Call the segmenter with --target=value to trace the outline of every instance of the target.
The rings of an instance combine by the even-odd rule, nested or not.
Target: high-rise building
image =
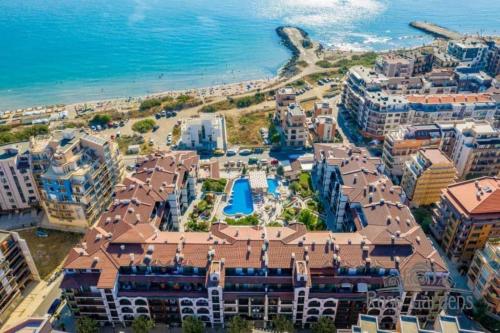
[[[422,148],[405,163],[405,168],[401,183],[401,186],[412,206],[416,207],[433,204],[439,200],[442,190],[455,181],[457,172],[452,161],[443,153],[437,148]]]
[[[383,74],[388,77],[404,77],[408,78],[413,76],[414,64],[414,59],[403,55],[393,53],[389,53],[379,57],[376,61],[375,68],[377,71]]]
[[[49,166],[40,174],[40,188],[42,196],[42,202],[47,214],[50,227],[59,228],[69,228],[75,230],[82,230],[94,223],[111,202],[113,186],[119,183],[123,174],[123,166],[118,147],[113,141],[78,131],[66,130],[62,132],[55,132],[49,140],[41,139],[48,144],[42,149],[46,152],[40,156],[50,159],[48,163],[38,163]]]
[[[39,205],[39,196],[35,179],[33,174],[29,150],[29,146],[27,142],[23,142],[12,145],[9,145],[0,147],[0,211],[13,211],[31,208]]]
[[[449,146],[454,148],[447,152],[451,159],[453,160],[458,172],[458,176],[463,179],[468,178],[474,178],[484,176],[495,176],[499,175],[500,169],[500,130],[493,127],[490,123],[484,122],[462,122],[446,126],[454,128],[455,134]]]
[[[313,124],[314,128],[315,140],[317,142],[333,142],[337,133],[337,124],[335,118],[331,115],[320,115],[315,118]]]
[[[293,146],[298,147],[306,145],[308,138],[308,133],[306,125],[306,117],[305,113],[302,109],[299,104],[290,104],[287,111],[286,116],[285,122],[282,129],[284,134],[285,144],[288,146]]]
[[[434,211],[433,222],[431,230],[436,238],[440,241],[447,256],[455,262],[467,266],[472,261],[475,251],[484,247],[490,237],[500,237],[500,179],[495,177],[484,177],[450,185],[443,192],[439,203]]]
[[[471,289],[476,300],[483,300],[487,305],[488,311],[495,315],[500,316],[500,239],[492,239],[488,241],[483,249],[478,249],[475,254],[468,271],[468,286]]]
[[[426,125],[403,125],[388,133],[385,138],[384,143],[382,159],[389,174],[396,177],[402,176],[404,163],[410,159],[411,155],[415,153],[421,148],[440,148],[454,163],[460,178],[471,178],[481,176],[496,176],[500,169],[500,156],[498,150],[500,142],[500,131],[486,121],[464,121],[442,122]]]
[[[279,89],[276,93],[275,97],[276,103],[276,109],[275,118],[282,128],[286,121],[287,116],[288,108],[290,104],[296,104],[296,90],[292,87],[285,87]]]
[[[4,323],[21,299],[21,292],[27,285],[31,281],[39,280],[38,272],[30,253],[29,249],[25,241],[15,232],[4,231],[0,230],[0,320],[0,324]]]
[[[435,123],[429,125],[402,125],[387,134],[384,141],[382,156],[382,160],[385,166],[385,171],[392,176],[401,177],[404,171],[406,161],[410,159],[412,155],[418,152],[422,148],[440,148],[443,135],[441,127]]]

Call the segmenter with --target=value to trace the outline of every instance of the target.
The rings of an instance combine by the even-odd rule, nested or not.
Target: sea
[[[282,46],[274,28],[282,25],[291,25],[303,28],[315,39],[330,47],[350,50],[383,50],[421,45],[430,42],[432,38],[408,26],[411,20],[427,20],[460,32],[475,34],[500,34],[500,0],[156,0],[0,0],[0,110],[5,110],[32,106],[144,95],[162,91],[202,87],[249,80],[274,77],[290,55],[289,50]]]

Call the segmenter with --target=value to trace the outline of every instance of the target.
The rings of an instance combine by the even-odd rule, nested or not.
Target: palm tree
[[[273,327],[276,332],[281,333],[293,333],[295,330],[292,321],[287,318],[288,317],[278,315],[278,316],[273,319],[272,322]]]
[[[238,316],[234,316],[230,321],[228,325],[228,332],[231,333],[251,333],[252,329],[252,326],[250,322]]]
[[[185,333],[202,333],[206,330],[205,329],[203,322],[199,319],[195,317],[191,316],[190,316],[183,319],[182,326],[182,332]]]
[[[320,317],[318,321],[312,325],[311,329],[313,333],[334,333],[336,332],[336,328],[332,319],[328,317]]]
[[[98,333],[99,329],[99,326],[97,322],[93,319],[89,317],[82,317],[77,320],[76,327],[76,329],[77,333]]]
[[[153,320],[145,316],[141,316],[135,318],[132,323],[132,328],[134,333],[147,333],[151,331],[154,328],[155,324]]]

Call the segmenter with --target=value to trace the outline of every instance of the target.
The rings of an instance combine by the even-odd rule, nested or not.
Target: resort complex
[[[379,52],[346,52],[322,47],[299,28],[279,27],[276,32],[294,56],[282,69],[280,78],[266,80],[268,84],[239,83],[235,93],[224,85],[220,87],[153,95],[119,104],[79,105],[62,120],[52,119],[49,124],[0,130],[0,187],[0,331],[5,332],[59,332],[96,333],[100,331],[201,333],[209,330],[248,333],[254,329],[279,332],[440,333],[498,332],[500,320],[499,272],[500,242],[500,87],[499,40],[493,37],[469,37],[426,22],[414,22],[410,25],[447,39],[409,50]]]

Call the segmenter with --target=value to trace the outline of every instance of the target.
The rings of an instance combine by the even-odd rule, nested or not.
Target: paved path
[[[49,284],[43,280],[37,283],[30,291],[27,295],[23,295],[23,300],[11,314],[3,327],[13,326],[21,320],[28,318],[32,316],[37,316],[45,314],[55,298],[60,297],[61,292],[59,288],[63,275],[61,274],[55,281]]]

